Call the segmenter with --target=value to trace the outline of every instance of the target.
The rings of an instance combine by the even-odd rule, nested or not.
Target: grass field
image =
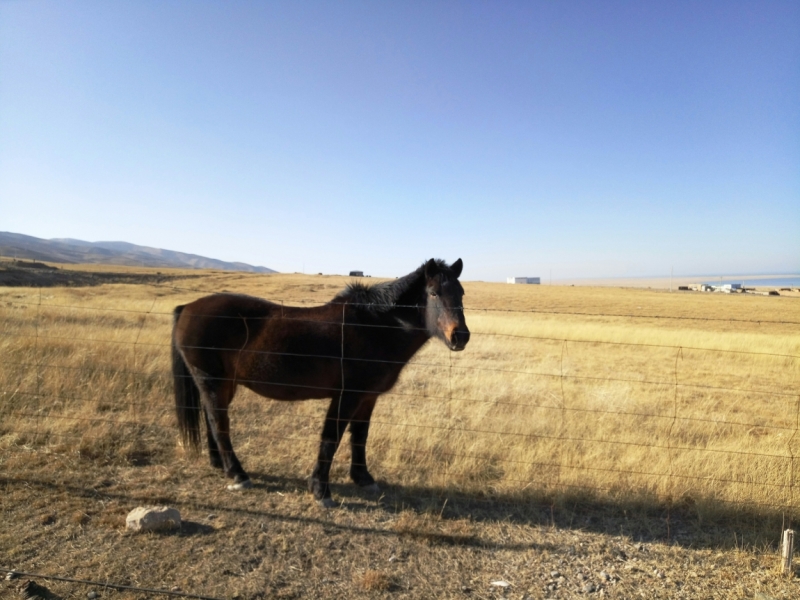
[[[257,488],[239,496],[225,491],[223,477],[179,446],[172,411],[169,344],[172,307],[213,291],[243,292],[295,305],[326,302],[348,282],[345,277],[182,272],[127,269],[125,275],[146,274],[146,282],[0,289],[0,461],[3,484],[0,566],[19,570],[169,589],[226,598],[371,596],[381,594],[415,598],[456,596],[567,597],[585,592],[624,597],[744,597],[759,590],[791,598],[800,586],[776,576],[774,550],[783,524],[800,516],[800,387],[800,298],[666,292],[662,290],[465,283],[466,318],[473,335],[464,353],[450,353],[441,343],[431,342],[409,364],[395,389],[377,404],[368,448],[371,470],[386,492],[380,499],[367,497],[347,484],[348,449],[343,445],[332,470],[333,491],[343,508],[322,512],[303,489],[314,458],[326,402],[277,403],[241,390],[232,407],[232,432],[237,451]],[[189,520],[179,534],[134,536],[124,533],[124,515],[140,503],[175,503]],[[85,585],[52,583],[60,597],[85,597]],[[151,597],[119,590],[118,598]],[[490,586],[498,579],[510,581],[511,587]]]

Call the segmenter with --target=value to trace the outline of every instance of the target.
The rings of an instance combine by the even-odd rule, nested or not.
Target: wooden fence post
[[[794,530],[788,529],[783,532],[782,549],[782,574],[787,575],[785,574],[791,575],[792,571],[792,562],[794,546]]]

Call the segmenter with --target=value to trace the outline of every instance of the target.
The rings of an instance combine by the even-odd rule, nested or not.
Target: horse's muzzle
[[[453,351],[460,351],[464,349],[470,338],[470,334],[469,330],[465,328],[466,329],[454,329],[451,335],[449,342],[450,349]]]

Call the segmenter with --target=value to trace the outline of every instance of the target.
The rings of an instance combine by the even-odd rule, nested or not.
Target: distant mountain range
[[[132,266],[210,269],[264,273],[275,273],[273,269],[237,262],[227,262],[197,255],[137,245],[125,242],[89,242],[73,239],[42,239],[26,235],[0,231],[0,256],[48,262],[76,264],[102,264]]]

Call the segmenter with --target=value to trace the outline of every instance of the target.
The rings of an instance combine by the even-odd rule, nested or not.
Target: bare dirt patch
[[[4,492],[0,505],[5,526],[0,534],[3,567],[66,577],[229,598],[509,598],[636,597],[659,598],[747,598],[760,591],[777,598],[794,598],[800,591],[798,580],[779,577],[775,547],[762,535],[768,522],[777,537],[780,523],[763,515],[732,513],[706,521],[693,510],[624,502],[599,503],[575,496],[534,502],[505,497],[452,496],[438,489],[410,489],[387,485],[381,498],[368,498],[348,484],[338,484],[334,490],[342,505],[330,511],[319,508],[306,491],[303,478],[254,473],[255,488],[245,493],[230,493],[202,462],[180,462],[147,467],[99,467],[87,461],[78,470],[68,457],[33,454],[28,457],[29,472],[0,479]],[[184,523],[177,532],[134,534],[124,531],[125,514],[136,505],[167,503],[180,509]],[[84,598],[92,588],[108,598],[153,598],[152,594],[38,579],[61,598]],[[7,582],[0,590],[13,591],[14,582]]]

